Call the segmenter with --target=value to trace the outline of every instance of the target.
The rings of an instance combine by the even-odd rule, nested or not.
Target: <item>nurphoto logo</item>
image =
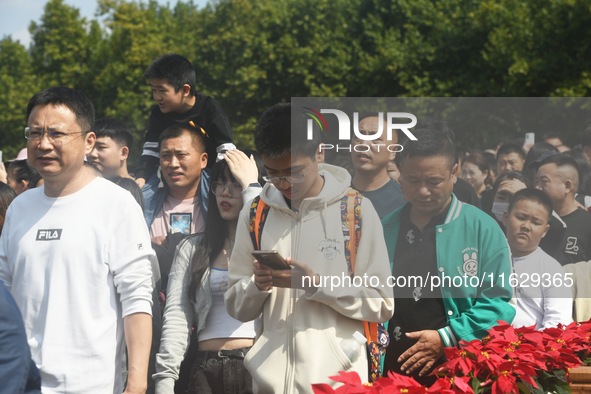
[[[303,107],[308,111],[304,113],[309,117],[307,120],[307,140],[313,140],[313,134],[314,124],[317,125],[321,132],[329,132],[328,122],[322,114],[331,114],[335,116],[338,123],[338,141],[349,142],[345,144],[334,144],[322,143],[319,150],[339,150],[362,152],[366,152],[373,148],[378,150],[382,149],[386,149],[390,152],[399,152],[403,149],[402,145],[393,143],[378,143],[374,142],[382,137],[385,131],[386,141],[393,141],[393,130],[399,130],[405,134],[410,140],[416,141],[417,139],[413,133],[409,130],[417,124],[417,119],[415,115],[405,112],[387,112],[385,117],[383,112],[379,112],[375,115],[378,117],[378,128],[375,133],[367,134],[359,130],[359,112],[353,112],[353,119],[352,126],[349,116],[343,111],[336,109],[320,109],[319,111],[309,107]],[[404,123],[400,123],[400,119],[408,120]],[[361,143],[350,143],[353,141],[361,141]],[[354,135],[350,134],[352,129]]]

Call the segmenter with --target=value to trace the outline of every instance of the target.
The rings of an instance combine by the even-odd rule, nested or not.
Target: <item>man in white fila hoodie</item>
[[[358,359],[352,362],[341,348],[340,342],[351,337],[355,331],[363,332],[363,321],[384,322],[392,316],[394,307],[393,290],[386,285],[390,269],[380,221],[370,201],[361,199],[361,232],[354,274],[367,280],[353,282],[359,285],[331,285],[330,280],[349,278],[341,216],[341,198],[349,191],[350,175],[342,168],[315,162],[315,152],[320,142],[318,134],[310,141],[306,140],[305,119],[301,119],[302,129],[291,130],[291,105],[278,104],[266,111],[259,120],[255,132],[255,144],[269,175],[260,199],[270,207],[260,239],[260,250],[276,250],[294,267],[290,271],[275,271],[253,260],[251,253],[254,249],[249,230],[249,203],[241,213],[229,269],[229,289],[224,296],[229,314],[244,322],[261,317],[260,329],[254,345],[245,357],[245,365],[253,377],[255,391],[259,393],[310,393],[312,383],[334,383],[328,378],[342,370],[358,372],[362,380],[367,381],[368,363],[364,348]],[[304,277],[316,278],[316,284],[306,281]],[[319,278],[330,278],[327,283]]]

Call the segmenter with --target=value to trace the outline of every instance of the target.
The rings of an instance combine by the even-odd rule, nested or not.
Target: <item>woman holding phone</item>
[[[156,394],[173,394],[180,367],[189,346],[192,327],[196,333],[198,348],[192,370],[188,393],[237,393],[252,392],[252,379],[243,366],[244,355],[252,345],[255,335],[254,322],[241,322],[230,317],[226,311],[223,295],[227,289],[228,264],[234,243],[237,220],[243,205],[261,192],[258,182],[258,170],[254,159],[237,150],[225,152],[225,159],[215,164],[212,169],[207,213],[205,221],[205,233],[190,236],[179,244],[171,268],[168,285],[166,305],[164,311],[162,336],[159,352],[156,357],[156,372],[153,376],[156,383]]]

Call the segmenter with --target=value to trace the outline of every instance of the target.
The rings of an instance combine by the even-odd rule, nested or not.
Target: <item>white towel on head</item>
[[[225,158],[225,152],[232,150],[237,150],[236,146],[232,143],[225,143],[220,145],[216,148],[217,155],[216,160],[217,163]]]

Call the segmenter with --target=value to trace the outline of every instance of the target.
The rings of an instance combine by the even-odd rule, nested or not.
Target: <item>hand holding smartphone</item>
[[[284,288],[292,288],[292,282],[291,277],[292,271],[292,266],[286,262],[286,260],[275,250],[264,250],[260,251],[253,251],[252,254],[256,259],[258,263],[273,270],[271,274],[270,280],[266,285]],[[260,290],[267,289],[264,284],[256,281],[261,279],[255,275],[255,283]]]
[[[272,269],[277,270],[291,270],[292,267],[286,261],[276,250],[256,250],[251,253],[261,265],[262,264]]]

